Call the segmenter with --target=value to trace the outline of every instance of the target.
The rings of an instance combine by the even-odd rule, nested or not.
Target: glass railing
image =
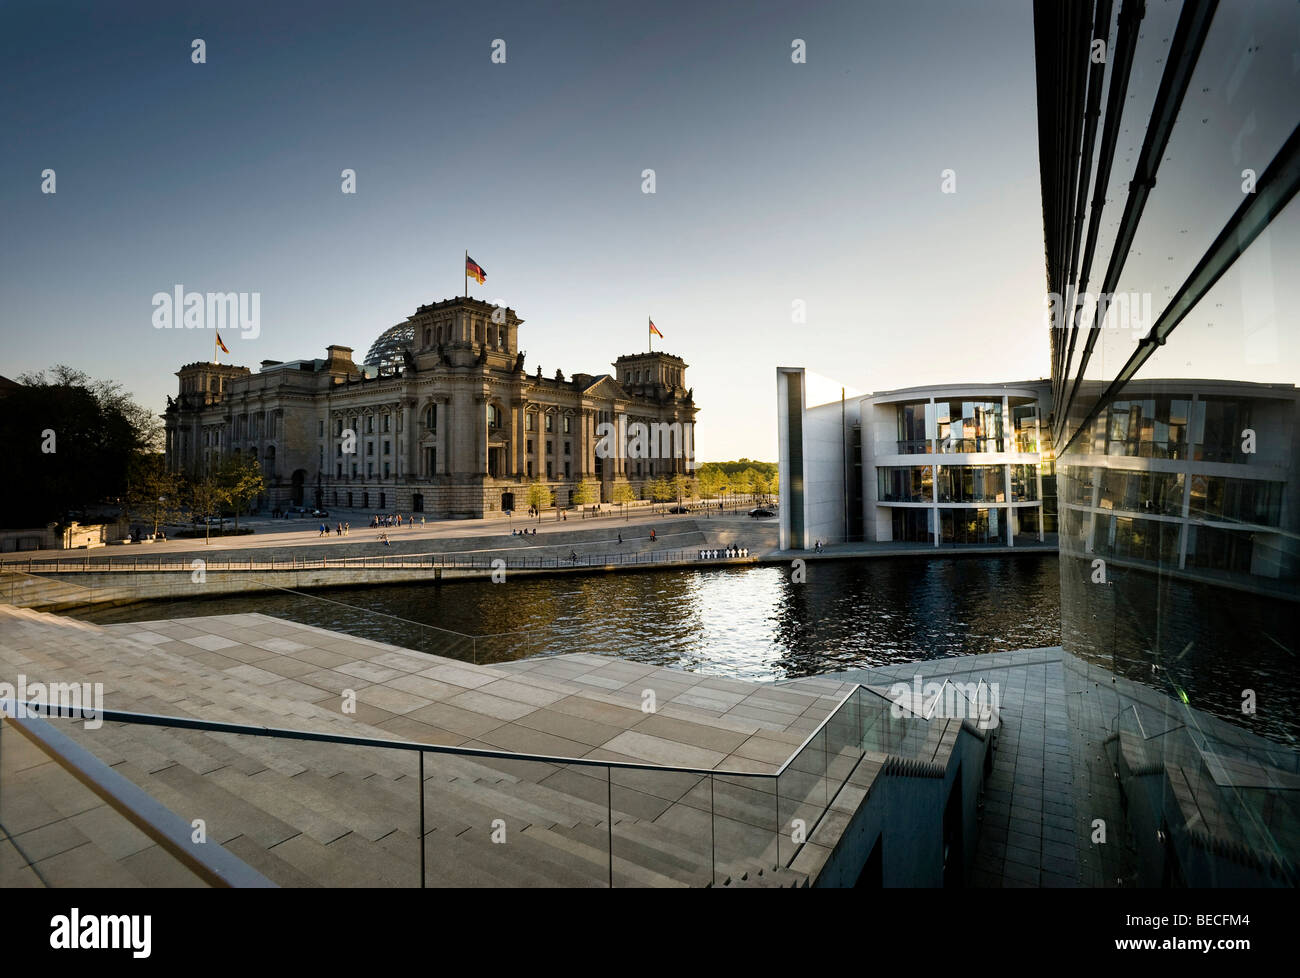
[[[753,873],[791,866],[862,757],[863,689],[855,685],[780,769],[770,773],[699,769],[412,743],[339,734],[100,710],[97,723],[65,726],[67,734],[98,755],[112,755],[120,771],[146,791],[159,793],[173,814],[203,829],[215,841],[240,840],[235,853],[277,884],[426,885],[720,885]],[[0,786],[0,824],[12,810],[33,804],[23,780],[0,755],[6,782]],[[203,775],[227,768],[225,788],[240,802],[213,806]],[[27,715],[54,719],[60,715],[35,701],[22,708]],[[11,713],[21,707],[7,700],[0,708]],[[353,839],[329,851],[324,849],[349,836]]]

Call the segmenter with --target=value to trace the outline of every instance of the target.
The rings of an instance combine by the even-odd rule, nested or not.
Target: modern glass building
[[[1048,528],[1044,512],[1043,460],[1049,456],[1044,406],[1050,390],[1045,381],[1013,385],[973,385],[915,388],[878,394],[859,402],[865,540],[954,544],[971,543],[1014,546],[1018,539],[1044,541]]]
[[[1030,541],[1043,542],[1055,529],[1055,493],[1047,415],[1051,385],[1044,380],[1011,384],[972,384],[920,387],[856,397],[801,368],[778,368],[781,546],[803,550],[817,543],[872,542],[1010,547]]]
[[[1300,11],[1295,3],[1133,2],[1041,0],[1035,4],[1041,171],[1052,375],[1051,429],[1058,473],[1063,647],[1108,672],[1105,749],[1122,789],[1142,885],[1295,885],[1300,852],[1300,688],[1295,620],[1300,608],[1299,333],[1300,265],[1300,84],[1295,51]]]

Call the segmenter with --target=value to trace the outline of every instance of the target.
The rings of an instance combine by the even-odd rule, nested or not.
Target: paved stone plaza
[[[476,748],[744,772],[771,772],[792,753],[847,689],[837,680],[809,680],[779,688],[585,655],[571,655],[483,668],[256,614],[99,626],[27,610],[1,609],[0,652],[6,674],[105,683],[107,708]],[[69,725],[70,736],[184,817],[205,817],[219,843],[276,882],[298,885],[366,880],[383,885],[413,885],[416,860],[414,757],[396,752],[111,725],[93,733]],[[704,792],[734,790],[736,806],[764,806],[742,779],[710,787],[700,776],[632,772],[607,785],[604,769],[428,755],[431,839],[445,858],[437,863],[448,885],[605,885],[605,802],[610,791],[618,814],[615,836],[629,853],[615,860],[615,885],[673,885],[712,882]],[[8,733],[3,754],[7,883],[98,884],[175,882],[175,873],[137,831],[123,825],[51,762],[22,749]],[[509,862],[471,839],[492,817],[503,817],[518,841],[542,847],[530,863],[512,848]],[[813,873],[829,848],[810,841],[805,859]],[[739,817],[726,823],[752,835],[755,826]],[[349,690],[356,695],[355,713],[339,710]],[[655,696],[655,712],[643,711],[647,690]],[[742,844],[719,833],[715,845]],[[787,873],[790,885],[808,876]]]

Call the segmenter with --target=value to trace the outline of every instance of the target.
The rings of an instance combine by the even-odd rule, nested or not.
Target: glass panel
[[[713,879],[713,835],[716,820],[711,816],[717,793],[712,796],[709,776],[662,770],[621,769],[612,768],[614,886],[650,886],[673,880],[695,886],[708,885]],[[732,851],[738,846],[732,822],[718,826]],[[590,833],[594,847],[607,848]],[[602,822],[600,832],[607,833],[609,827]],[[729,812],[735,808],[727,802]]]
[[[793,846],[783,844],[778,857],[778,823],[775,778],[738,775],[716,774],[713,778],[714,817],[713,826],[716,860],[716,883],[721,886],[728,877],[737,878],[742,874],[760,869],[767,873],[781,861],[787,863],[793,852]]]
[[[828,744],[827,730],[824,726],[794,757],[778,779],[779,813],[782,836],[780,841],[782,865],[789,865],[795,850],[811,834],[828,802],[827,778]]]

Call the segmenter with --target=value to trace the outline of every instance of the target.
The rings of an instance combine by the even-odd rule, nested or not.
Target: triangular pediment
[[[630,400],[629,396],[625,389],[611,376],[607,374],[597,378],[581,392],[586,396],[604,398]]]

